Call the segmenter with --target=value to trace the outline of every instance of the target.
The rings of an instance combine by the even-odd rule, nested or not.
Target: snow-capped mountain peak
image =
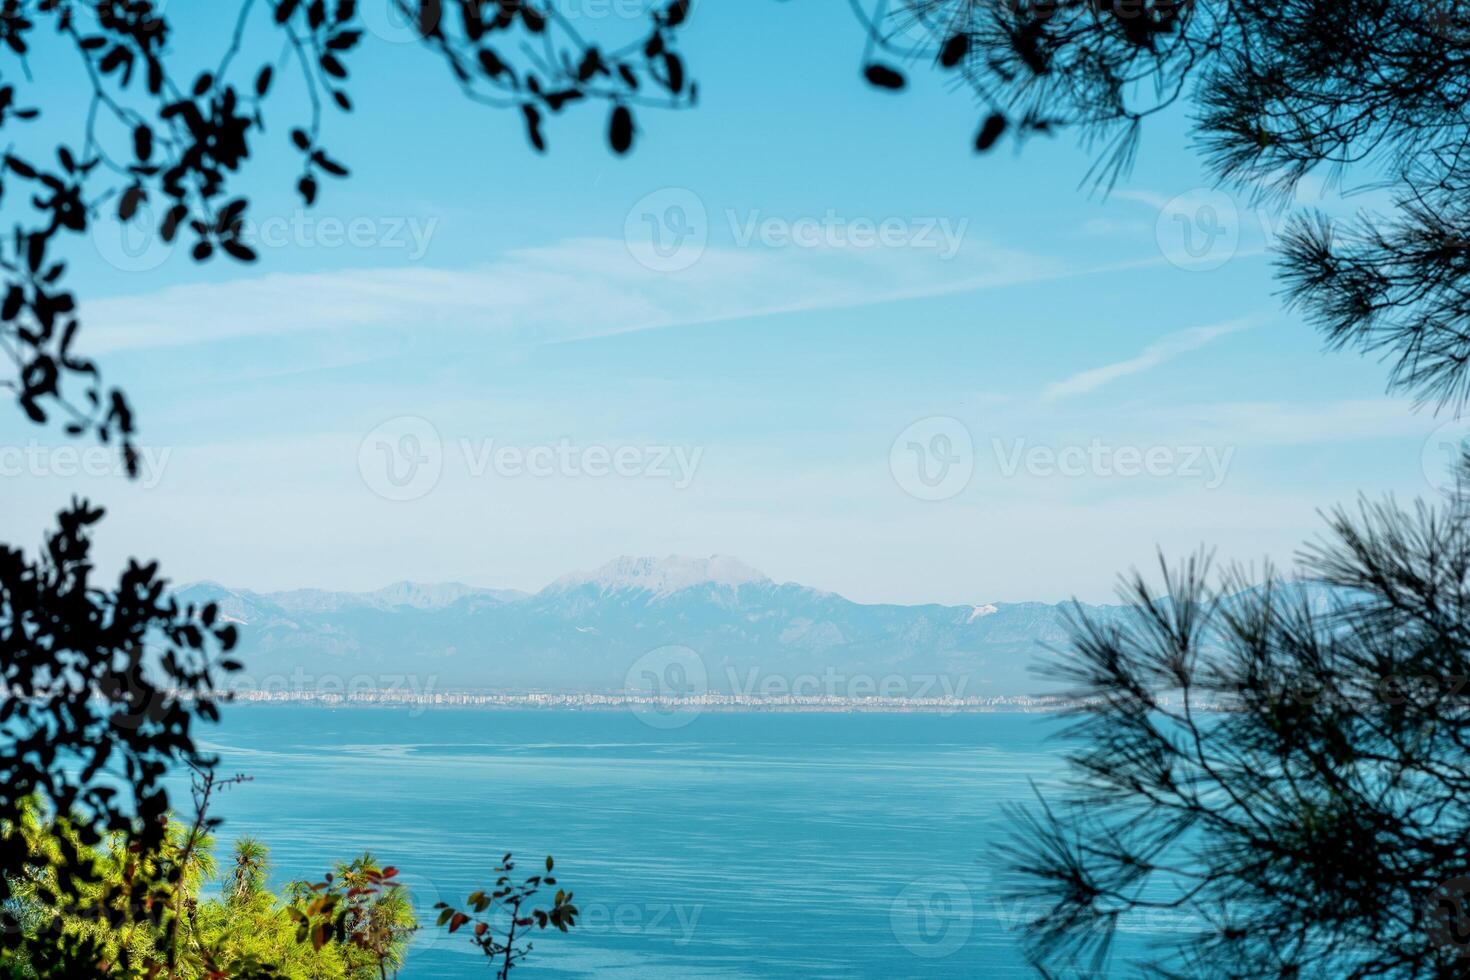
[[[968,617],[967,621],[972,623],[979,619],[996,614],[999,610],[996,605],[987,603],[987,604],[973,606],[971,612]]]
[[[447,606],[467,596],[479,596],[507,601],[524,595],[513,590],[495,590],[478,588],[455,582],[426,584],[407,581],[401,581],[364,595],[367,599],[389,606],[408,606],[419,609],[435,609]]]
[[[706,558],[695,558],[672,555],[664,558],[623,556],[609,562],[592,572],[570,574],[559,579],[549,588],[559,591],[591,585],[597,587],[600,592],[631,590],[649,591],[657,595],[666,595],[693,587],[708,586],[731,588],[752,584],[770,584],[771,580],[762,573],[731,557],[717,555]]]

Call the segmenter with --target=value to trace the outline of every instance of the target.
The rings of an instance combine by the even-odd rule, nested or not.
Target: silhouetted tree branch
[[[1140,577],[1125,585],[1132,618],[1121,627],[1078,618],[1069,655],[1051,661],[1045,672],[1070,684],[1069,788],[1018,816],[1022,832],[1011,848],[1026,899],[1046,902],[1027,927],[1028,952],[1040,967],[1106,969],[1117,927],[1146,910],[1172,911],[1185,927],[1147,966],[1165,976],[1459,977],[1470,960],[1470,522],[1470,466],[1462,466],[1461,495],[1444,507],[1367,503],[1328,515],[1328,534],[1303,550],[1301,580],[1287,583],[1269,572],[1258,586],[1237,570],[1212,586],[1208,560],[1198,557],[1165,572],[1162,598]]]
[[[1316,171],[1335,181],[1354,168],[1359,177],[1393,188],[1394,209],[1338,224],[1319,214],[1302,214],[1290,226],[1278,255],[1288,298],[1336,345],[1383,353],[1393,362],[1390,388],[1457,411],[1470,399],[1470,257],[1470,214],[1464,201],[1470,178],[1470,8],[1458,0],[1394,3],[1371,0],[1012,0],[851,0],[870,27],[867,76],[877,86],[902,88],[905,77],[890,61],[930,61],[971,88],[988,113],[976,136],[976,150],[990,150],[1008,133],[1017,139],[1071,128],[1100,153],[1090,179],[1108,188],[1133,164],[1144,121],[1176,103],[1193,106],[1195,139],[1216,176],[1259,199],[1285,201],[1303,177]]]
[[[93,881],[91,866],[76,849],[95,846],[106,832],[126,832],[141,850],[155,851],[164,839],[168,800],[162,781],[171,768],[181,764],[207,770],[213,760],[197,749],[192,732],[195,720],[217,718],[216,702],[223,677],[240,666],[226,657],[237,635],[214,606],[188,607],[170,597],[155,565],[130,564],[112,587],[94,581],[90,534],[103,512],[80,501],[63,512],[40,557],[30,560],[17,550],[0,547],[0,726],[6,735],[0,755],[0,903],[10,899],[12,884],[33,858],[23,832],[24,814],[38,806],[70,826],[56,858],[56,885],[64,896]],[[4,930],[0,946],[20,938],[11,930]]]
[[[12,387],[25,414],[40,423],[59,413],[68,432],[119,441],[130,473],[136,473],[133,414],[121,390],[104,388],[96,363],[78,354],[79,313],[76,297],[61,286],[65,270],[57,238],[82,234],[105,208],[124,222],[155,222],[164,241],[188,235],[197,262],[222,254],[246,263],[257,257],[243,236],[250,198],[233,187],[264,136],[267,104],[282,72],[298,75],[307,100],[282,147],[301,159],[295,186],[306,207],[315,203],[324,179],[346,177],[349,169],[325,145],[326,114],[352,111],[350,56],[365,37],[356,0],[241,0],[221,54],[207,60],[171,44],[174,31],[165,5],[147,0],[4,0],[0,5],[0,45],[11,65],[0,64],[0,130],[14,130],[37,118],[57,78],[29,78],[27,56],[38,46],[70,48],[89,99],[76,139],[27,155],[12,137],[3,156],[3,196],[16,231],[0,250],[0,349],[15,371]],[[545,119],[583,101],[607,106],[606,136],[613,151],[624,154],[634,145],[636,107],[692,105],[698,95],[675,48],[675,33],[689,15],[689,0],[650,4],[642,30],[609,46],[584,38],[550,0],[392,0],[426,48],[442,60],[468,99],[521,113],[532,145],[546,148]]]

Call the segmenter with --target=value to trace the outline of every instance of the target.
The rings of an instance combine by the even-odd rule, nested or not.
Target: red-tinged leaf
[[[465,914],[456,912],[451,918],[447,932],[453,933],[470,920]]]

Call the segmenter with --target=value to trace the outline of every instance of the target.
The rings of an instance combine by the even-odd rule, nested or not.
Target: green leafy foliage
[[[0,903],[10,899],[12,886],[34,862],[36,851],[24,832],[32,806],[67,815],[66,832],[55,835],[46,849],[52,874],[47,885],[64,898],[96,886],[95,863],[86,849],[98,845],[105,834],[126,833],[140,853],[153,854],[164,846],[168,800],[161,781],[171,767],[207,768],[213,762],[194,746],[194,724],[217,717],[218,683],[239,665],[228,659],[236,633],[212,605],[197,609],[171,597],[156,565],[131,562],[112,586],[97,582],[91,559],[91,531],[104,512],[74,500],[36,559],[0,546],[0,678],[7,694],[0,706],[0,855]],[[0,950],[15,940],[9,931],[0,934]]]
[[[507,853],[495,870],[498,876],[492,889],[472,892],[461,907],[442,902],[435,904],[438,911],[437,925],[452,934],[467,926],[472,939],[500,980],[505,980],[511,971],[534,947],[525,937],[534,930],[553,928],[565,933],[574,926],[578,912],[571,892],[562,890],[553,876],[554,860],[550,855],[545,860],[545,873],[526,877],[517,883],[513,878],[515,866],[512,855]],[[538,906],[534,897],[548,888],[556,888],[549,907]]]
[[[368,980],[397,973],[417,923],[405,888],[392,883],[393,868],[380,868],[369,854],[341,866],[327,884],[293,883],[278,895],[268,890],[269,849],[253,837],[240,837],[224,869],[216,867],[212,839],[189,824],[172,821],[160,850],[147,855],[123,833],[112,833],[95,848],[81,848],[93,872],[89,884],[65,899],[54,887],[54,864],[43,857],[75,833],[68,821],[49,820],[40,807],[30,807],[19,829],[39,859],[13,883],[10,924],[25,939],[0,954],[0,961],[13,977],[96,977],[167,976],[199,980],[232,977],[311,977],[324,980]],[[302,921],[316,921],[322,905],[332,905],[325,929],[303,936]]]
[[[349,864],[339,865],[336,872],[315,883],[299,883],[293,889],[294,900],[287,913],[296,926],[296,941],[319,951],[333,943],[342,949],[348,962],[378,973],[398,970],[416,924],[405,888],[396,881],[398,870],[392,866],[382,867],[368,853]]]

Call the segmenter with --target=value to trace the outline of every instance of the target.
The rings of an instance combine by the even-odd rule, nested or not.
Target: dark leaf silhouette
[[[0,547],[0,675],[10,696],[4,702],[6,739],[0,741],[0,901],[7,901],[30,856],[17,837],[24,809],[39,802],[54,814],[69,814],[83,845],[107,831],[124,831],[144,849],[159,845],[168,801],[161,782],[170,765],[210,766],[211,760],[195,745],[195,721],[211,715],[221,694],[217,683],[230,671],[222,661],[235,642],[234,627],[216,620],[212,610],[183,605],[169,594],[155,564],[131,563],[111,587],[95,580],[91,556],[91,536],[104,511],[75,500],[59,517],[41,556],[32,559],[13,549]],[[92,870],[64,847],[53,866],[59,886],[73,894],[91,880]],[[118,401],[119,425],[130,426],[124,402]],[[13,943],[18,937],[7,929],[0,942]]]
[[[619,105],[614,108],[610,117],[608,138],[612,149],[620,155],[630,151],[633,141],[634,127],[632,115],[626,106]]]
[[[961,33],[954,35],[948,39],[940,50],[939,59],[940,64],[946,68],[953,68],[961,62],[970,49],[970,40],[968,35]]]
[[[873,63],[866,66],[864,70],[864,75],[867,81],[873,86],[890,90],[900,90],[905,86],[905,80],[903,75],[894,69],[884,65]]]
[[[1106,190],[1131,169],[1146,120],[1189,104],[1195,139],[1214,175],[1249,202],[1288,205],[1301,181],[1313,173],[1334,184],[1354,169],[1361,184],[1385,187],[1393,197],[1392,206],[1344,220],[1301,210],[1285,223],[1275,251],[1286,298],[1316,326],[1331,346],[1384,356],[1390,366],[1389,386],[1437,408],[1462,409],[1470,404],[1470,273],[1463,245],[1470,233],[1470,125],[1466,118],[1470,6],[1463,3],[1387,4],[1372,0],[1200,3],[1163,0],[1100,3],[1093,0],[979,4],[960,0],[875,5],[868,50],[909,59],[924,53],[962,80],[993,114],[1011,119],[1016,136],[1072,129],[1085,146],[1103,149],[1087,179]],[[868,81],[892,89],[899,78],[873,64]],[[998,135],[989,122],[975,143],[981,151]]]
[[[55,344],[64,329],[75,332],[77,303],[42,263],[63,236],[87,234],[92,220],[88,202],[115,199],[118,220],[135,221],[149,215],[143,204],[155,201],[160,239],[171,246],[182,236],[195,261],[255,261],[258,253],[217,212],[258,150],[255,138],[266,130],[266,102],[283,70],[297,73],[295,90],[315,93],[287,130],[301,162],[293,183],[307,207],[318,202],[323,176],[346,178],[351,168],[327,143],[328,109],[351,111],[351,56],[360,48],[367,26],[353,0],[281,0],[268,4],[241,3],[237,36],[220,39],[226,54],[179,48],[163,59],[173,30],[166,7],[150,0],[95,5],[95,16],[76,17],[73,4],[48,2],[15,5],[0,21],[0,39],[15,53],[29,53],[37,39],[71,52],[46,61],[48,71],[74,63],[93,101],[82,145],[56,144],[54,170],[11,153],[4,158],[11,184],[0,189],[0,200],[32,215],[14,214],[17,233],[8,254],[0,247],[0,289],[21,288],[22,303],[0,326],[16,380],[9,383],[25,416],[37,422],[64,415],[67,434],[90,433],[130,454],[130,440],[91,408],[109,401],[96,368],[76,369],[76,359],[59,357]],[[695,92],[674,43],[692,10],[687,2],[649,7],[638,38],[607,53],[538,2],[504,4],[492,11],[476,0],[426,0],[401,7],[418,27],[427,54],[443,62],[466,96],[482,104],[520,106],[531,145],[545,150],[544,114],[599,100],[611,107],[610,142],[619,153],[631,150],[634,134],[630,97],[637,92],[642,105],[692,105]],[[259,17],[293,57],[247,64],[238,32]],[[19,88],[0,85],[0,127],[33,119],[41,110],[17,104]],[[54,91],[64,80],[36,79],[35,92]],[[183,70],[192,58],[200,62],[194,71]],[[524,42],[536,39],[534,55]]]
[[[984,152],[992,148],[997,141],[1004,133],[1008,126],[1008,119],[1001,113],[993,113],[987,117],[977,135],[975,145],[977,152]]]

